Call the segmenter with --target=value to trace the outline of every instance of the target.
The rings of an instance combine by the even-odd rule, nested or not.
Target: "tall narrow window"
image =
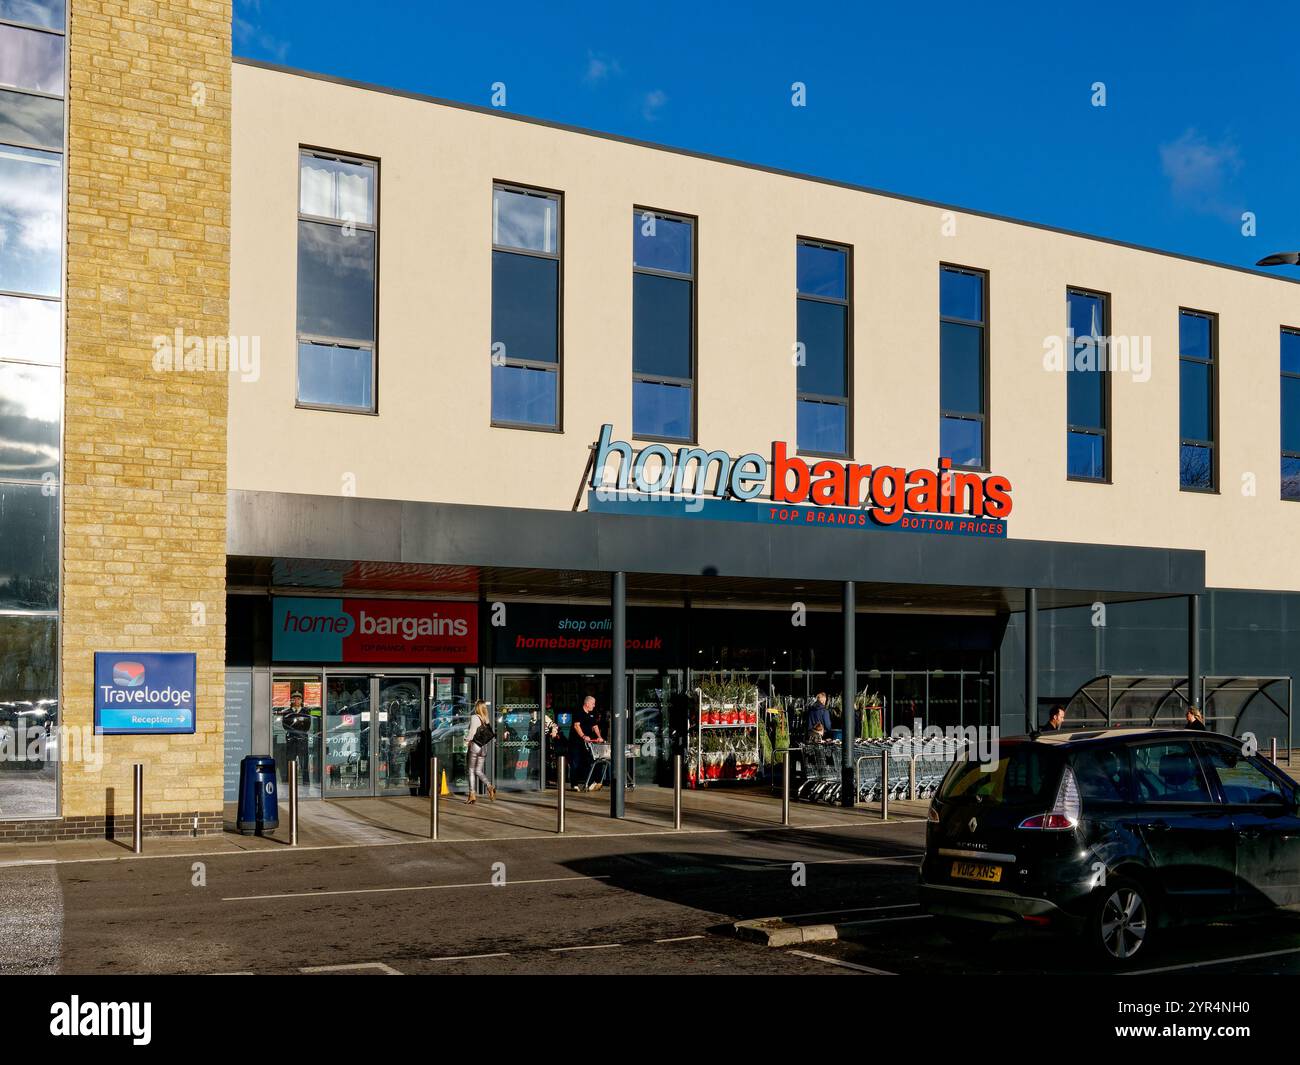
[[[1108,373],[1109,331],[1107,300],[1105,295],[1070,288],[1067,292],[1068,326],[1067,365],[1067,475],[1072,480],[1107,481],[1109,474],[1109,377]]]
[[[1300,329],[1286,329],[1281,330],[1281,495],[1283,499],[1300,501]]]
[[[1180,486],[1183,490],[1212,492],[1217,489],[1216,434],[1216,387],[1217,317],[1205,312],[1181,310],[1179,321],[1180,415]]]
[[[561,200],[558,194],[499,184],[493,188],[492,225],[492,423],[499,426],[560,430],[561,304]]]
[[[50,739],[59,724],[58,631],[63,365],[64,188],[66,40],[64,0],[0,0],[0,750],[5,730],[23,724],[29,737]],[[0,772],[0,819],[48,817],[58,814],[58,758],[30,758],[20,748],[0,757],[22,772]]]
[[[643,209],[633,209],[633,435],[642,438],[689,442],[694,436],[695,322],[695,224],[692,218]]]
[[[298,234],[297,334],[298,348],[297,402],[299,406],[367,413],[376,412],[377,228],[377,164],[372,161],[306,150],[300,152],[300,196]]]
[[[988,468],[988,420],[987,275],[981,271],[944,264],[940,273],[940,455],[950,459],[956,468],[983,470]]]
[[[845,456],[851,451],[850,368],[850,253],[846,247],[802,239],[796,246],[797,260],[797,447],[800,452],[833,456]]]

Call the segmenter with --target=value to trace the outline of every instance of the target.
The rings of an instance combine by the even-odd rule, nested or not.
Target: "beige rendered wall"
[[[938,267],[944,261],[990,271],[991,466],[1014,482],[1012,537],[1204,549],[1212,586],[1300,590],[1294,545],[1300,526],[1300,505],[1279,500],[1279,325],[1300,325],[1300,285],[884,197],[236,63],[233,88],[232,331],[261,338],[261,378],[231,384],[229,479],[233,488],[331,494],[353,482],[359,496],[568,509],[592,441],[604,420],[625,440],[631,434],[631,213],[637,204],[699,216],[698,441],[710,448],[767,453],[772,439],[795,439],[795,239],[802,234],[854,246],[855,461],[930,466],[938,453]],[[379,415],[363,416],[295,409],[296,170],[299,144],[365,155],[380,159]],[[490,428],[490,199],[494,179],[564,191],[564,434]],[[1112,334],[1152,337],[1153,366],[1149,381],[1116,374],[1113,395],[1113,485],[1066,480],[1066,376],[1043,369],[1044,338],[1065,332],[1065,288],[1071,284],[1112,293]],[[1221,495],[1178,491],[1178,311],[1181,305],[1220,315]],[[1254,496],[1241,491],[1248,474],[1257,482]]]
[[[224,373],[156,371],[152,338],[182,329],[189,336],[220,336],[227,332],[229,264],[230,3],[226,0],[70,0],[67,316],[61,704],[65,726],[91,725],[94,651],[196,651],[198,730],[194,736],[105,737],[103,766],[67,761],[61,769],[62,811],[69,824],[95,828],[106,816],[131,817],[132,762],[145,763],[146,827],[151,832],[189,832],[197,815],[201,831],[221,829],[224,657],[226,382]]]

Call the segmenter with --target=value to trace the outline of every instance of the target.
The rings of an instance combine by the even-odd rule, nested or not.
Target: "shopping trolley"
[[[612,744],[589,742],[588,747],[593,757],[593,761],[586,780],[583,786],[583,790],[596,790],[609,784],[612,776]],[[632,791],[635,787],[635,761],[640,755],[640,744],[625,744],[625,754],[628,768],[625,777],[625,788]]]

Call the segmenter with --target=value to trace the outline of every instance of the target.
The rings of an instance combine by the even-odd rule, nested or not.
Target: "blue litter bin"
[[[274,831],[278,826],[278,804],[275,760],[269,756],[250,755],[243,758],[240,765],[240,776],[237,818],[237,829],[242,834],[260,834],[264,831]]]

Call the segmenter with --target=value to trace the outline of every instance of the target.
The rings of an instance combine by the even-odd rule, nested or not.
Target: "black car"
[[[1242,741],[1214,733],[1164,729],[1118,729],[1047,734],[1001,741],[997,763],[957,762],[950,768],[929,808],[926,847],[920,875],[921,906],[942,921],[944,932],[956,943],[978,942],[1012,925],[1077,932],[1104,963],[1122,968],[1148,956],[1158,930],[1170,925],[1245,914],[1300,902],[1300,786],[1268,761],[1245,751]]]

